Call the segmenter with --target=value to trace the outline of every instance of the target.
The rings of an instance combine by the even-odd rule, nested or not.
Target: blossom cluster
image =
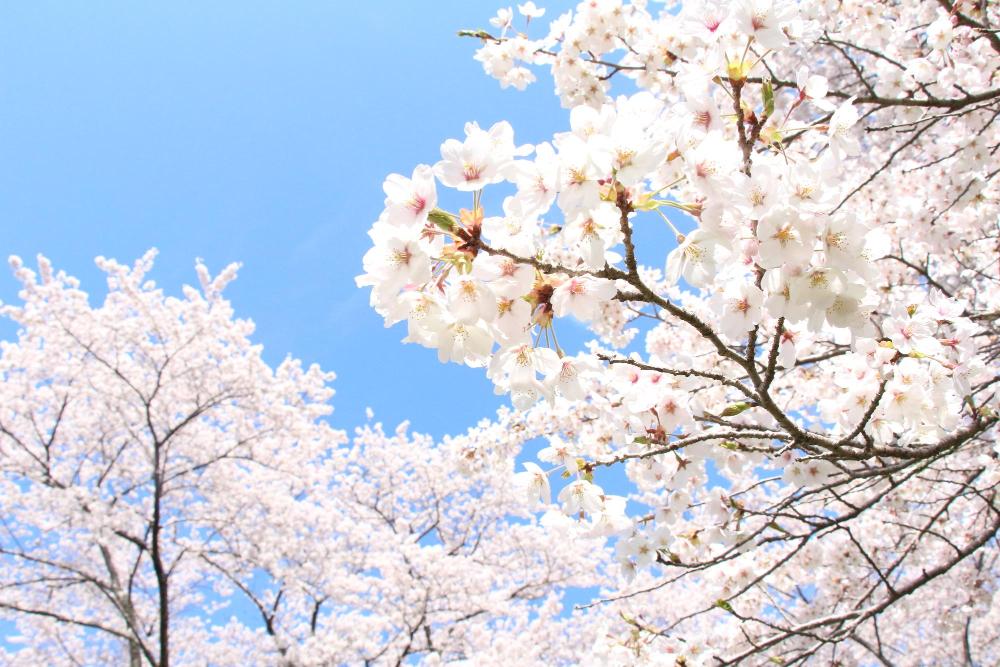
[[[409,178],[395,174],[385,180],[386,209],[370,233],[374,242],[358,284],[372,286],[372,304],[390,323],[407,321],[407,340],[437,349],[441,360],[487,368],[487,375],[523,409],[541,398],[583,399],[582,379],[602,368],[596,353],[569,353],[558,345],[556,319],[568,316],[588,323],[603,318],[605,304],[643,299],[650,286],[633,281],[631,231],[641,225],[693,226],[666,255],[663,285],[700,289],[719,343],[737,346],[776,328],[777,367],[790,369],[823,339],[853,346],[848,358],[855,395],[826,408],[834,427],[847,432],[885,379],[887,396],[867,430],[882,443],[905,431],[917,438],[927,429],[944,433],[956,427],[957,405],[983,373],[971,337],[975,330],[961,304],[940,295],[893,304],[878,316],[880,274],[874,263],[890,252],[888,233],[850,206],[837,210],[849,159],[859,153],[858,112],[850,97],[835,108],[827,101],[828,80],[800,66],[790,96],[754,76],[792,41],[816,40],[815,21],[796,12],[791,4],[743,2],[721,16],[722,5],[691,5],[677,20],[662,22],[687,36],[687,59],[677,54],[672,84],[679,100],[646,92],[571,109],[569,130],[538,146],[518,146],[508,122],[487,129],[468,123],[464,138],[445,141],[436,165],[419,165]],[[664,373],[618,366],[623,423],[647,428],[653,423],[665,435],[688,431],[710,406],[693,406],[689,397],[645,387]],[[588,3],[568,24],[561,18],[551,29],[567,54],[610,50],[574,35],[628,34],[626,17],[643,15],[611,3]],[[437,208],[438,186],[471,193],[471,207],[457,215]],[[486,215],[491,185],[513,183],[516,193],[503,199],[498,215]],[[714,30],[689,30],[689,26],[717,21]],[[655,410],[673,400],[675,410]],[[516,43],[512,38],[483,49]],[[794,145],[779,139],[796,135]],[[940,408],[928,415],[929,402]]]
[[[537,8],[500,11],[489,30],[462,32],[483,42],[475,57],[504,86],[522,87],[534,79],[530,66],[548,67],[569,119],[566,130],[537,145],[518,145],[510,124],[466,125],[464,138],[443,142],[440,161],[385,180],[385,210],[370,232],[373,241],[358,285],[372,286],[371,303],[388,325],[406,321],[408,341],[438,350],[439,359],[481,368],[517,410],[546,414],[548,445],[516,475],[525,497],[546,504],[554,498],[584,535],[612,535],[627,579],[652,566],[706,563],[754,551],[762,564],[783,552],[757,546],[786,542],[777,507],[954,454],[997,473],[991,454],[999,405],[996,392],[1000,287],[996,271],[997,167],[1000,40],[985,27],[1000,17],[977,14],[967,3],[925,2],[876,9],[869,4],[754,0],[689,2],[656,15],[645,2],[591,0],[560,16],[536,40]],[[458,445],[464,468],[511,460],[509,448],[484,446],[490,426]],[[559,343],[568,318],[585,324],[597,340],[569,350]],[[632,486],[629,495],[610,494],[600,476],[610,467],[622,467]],[[450,212],[437,205],[445,188],[469,194],[469,208]],[[651,229],[667,230],[676,243],[653,247],[642,242]],[[630,78],[636,92],[611,96],[615,78]]]

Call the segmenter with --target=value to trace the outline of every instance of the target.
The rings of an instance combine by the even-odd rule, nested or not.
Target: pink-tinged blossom
[[[550,143],[546,142],[535,146],[535,157],[533,161],[523,160],[515,161],[512,169],[513,179],[518,189],[516,196],[522,212],[529,215],[544,215],[549,209],[557,196],[560,185],[560,162]]]
[[[414,169],[411,179],[397,174],[390,174],[382,185],[386,196],[385,204],[387,213],[386,220],[389,224],[401,226],[418,226],[426,223],[428,215],[437,205],[437,195],[432,167],[425,165],[419,165]]]
[[[462,191],[473,191],[506,179],[515,155],[524,154],[531,148],[515,147],[513,143],[513,131],[508,123],[500,122],[491,127],[487,132],[472,122],[465,127],[466,137],[464,141],[450,139],[444,142],[441,147],[442,160],[434,166],[434,173],[443,185]]]
[[[582,400],[588,395],[584,380],[598,371],[598,366],[593,359],[585,355],[580,355],[576,357],[562,357],[559,361],[558,369],[554,372],[549,371],[544,382],[559,395],[570,400]]]
[[[852,97],[845,101],[833,114],[829,122],[827,140],[835,160],[840,160],[857,154],[860,149],[860,144],[853,128],[859,119],[859,114],[853,103],[855,98]]]
[[[556,372],[559,368],[559,357],[552,349],[536,347],[526,342],[506,348],[495,354],[491,362],[488,375],[497,385],[506,384],[511,386],[532,387],[538,392],[536,398],[548,394],[538,380],[538,376],[546,376]]]
[[[719,323],[721,331],[733,340],[739,340],[745,337],[752,328],[758,324],[761,318],[763,297],[761,290],[752,284],[741,283],[728,290],[721,299],[721,313]]]
[[[581,211],[569,221],[562,232],[568,242],[574,244],[585,266],[592,270],[599,270],[609,263],[614,263],[609,258],[609,249],[619,244],[623,238],[620,221],[622,213],[610,202],[602,201],[593,210]]]
[[[703,135],[722,130],[723,125],[722,116],[718,106],[707,90],[702,93],[692,92],[687,94],[684,105],[688,113],[687,119],[691,129]]]
[[[526,211],[521,200],[516,197],[506,197],[503,203],[503,216],[488,217],[483,220],[483,231],[491,240],[494,247],[512,252],[521,256],[528,255],[533,247],[537,244],[541,231],[537,214]]]
[[[828,80],[823,75],[810,74],[808,67],[802,66],[796,72],[796,85],[799,90],[800,98],[808,100],[818,108],[824,111],[833,111],[837,108],[825,98],[829,89]]]
[[[682,16],[685,22],[685,29],[695,38],[706,44],[714,44],[723,36],[728,34],[734,27],[729,4],[717,0],[698,0],[683,4]]]
[[[492,143],[484,132],[479,131],[470,136],[463,142],[453,139],[447,140],[441,147],[442,160],[434,166],[435,173],[444,185],[463,191],[474,191],[492,183],[498,182],[503,179],[499,174],[499,166],[492,156]]]
[[[450,317],[442,319],[434,332],[439,359],[443,364],[450,361],[474,367],[486,365],[488,357],[493,345],[493,338],[482,324],[472,324]]]
[[[655,411],[656,425],[666,433],[671,434],[679,429],[686,430],[695,424],[685,396],[677,392],[669,391],[664,395],[658,398],[655,404]]]
[[[926,34],[928,45],[933,49],[939,51],[945,51],[952,41],[954,32],[953,29],[953,21],[952,17],[946,14],[942,14],[926,28]]]
[[[356,278],[357,286],[373,286],[371,305],[382,312],[389,307],[400,289],[409,286],[419,286],[427,282],[431,276],[431,261],[423,245],[418,241],[387,233],[378,240],[378,245],[373,246],[365,255],[363,259],[364,274]]]
[[[532,462],[523,463],[524,471],[515,475],[515,483],[526,501],[531,504],[541,504],[546,505],[551,502],[551,492],[548,477],[538,465]]]
[[[484,282],[472,276],[465,276],[450,284],[446,292],[449,310],[459,321],[466,323],[473,324],[480,320],[490,321],[496,312],[497,304],[496,296]]]
[[[884,335],[891,340],[896,350],[905,355],[914,352],[929,354],[936,352],[939,347],[938,341],[931,335],[932,329],[932,322],[918,315],[910,316],[904,313],[884,320],[882,327]]]
[[[712,132],[688,152],[685,158],[688,179],[703,194],[709,197],[718,197],[734,188],[735,166],[738,156],[731,142],[723,137],[720,133]]]
[[[513,10],[508,6],[507,8],[500,8],[495,16],[489,20],[490,25],[501,29],[504,33],[511,27],[513,19]]]
[[[516,298],[525,296],[530,292],[535,280],[535,269],[527,264],[518,262],[508,257],[497,255],[479,255],[474,263],[472,275],[488,284],[491,291],[499,297]]]
[[[754,39],[767,49],[780,49],[788,44],[788,40],[782,29],[784,24],[793,18],[795,10],[793,5],[785,0],[739,0],[734,3],[733,16],[738,29],[746,35]]]
[[[815,240],[815,233],[810,224],[799,216],[793,209],[779,209],[759,220],[756,235],[760,242],[758,249],[760,266],[769,269],[779,268],[786,265],[804,266],[811,257]]]
[[[582,321],[592,320],[597,314],[599,305],[611,298],[617,293],[617,289],[613,281],[588,276],[568,278],[557,287],[552,297],[552,304],[557,317],[571,315]]]
[[[545,9],[536,7],[535,3],[530,0],[523,4],[519,4],[517,5],[519,13],[529,21],[533,19],[540,18],[545,15]]]
[[[727,241],[719,235],[704,231],[699,228],[686,235],[683,241],[668,256],[666,267],[666,277],[669,282],[675,283],[682,277],[690,284],[696,286],[706,286],[715,276],[722,261],[731,254]]]
[[[758,164],[750,177],[740,174],[735,176],[734,190],[739,196],[741,201],[738,205],[750,219],[759,219],[769,214],[781,203],[787,199],[783,191],[783,185],[776,172],[766,164]]]
[[[531,305],[522,298],[498,297],[496,301],[496,313],[490,322],[499,334],[498,338],[502,345],[511,345],[524,342],[530,337],[531,327]]]
[[[571,515],[580,514],[594,514],[600,512],[604,506],[604,493],[602,488],[590,482],[580,479],[569,484],[560,491],[558,499],[566,513]]]
[[[827,483],[831,476],[837,472],[837,468],[828,462],[821,460],[799,459],[791,462],[786,465],[783,472],[783,481],[794,487],[815,487]]]
[[[595,147],[573,135],[567,135],[558,145],[560,166],[559,171],[560,180],[558,202],[560,207],[566,215],[595,208],[600,203],[600,189],[598,181],[611,176],[611,154],[607,147]]]
[[[576,473],[578,469],[576,452],[572,448],[570,444],[557,437],[549,438],[548,446],[539,451],[537,456],[539,460],[564,468],[568,473]]]
[[[417,290],[407,290],[400,294],[395,303],[391,305],[393,319],[405,319],[407,324],[407,335],[402,341],[417,343],[426,347],[434,347],[437,340],[437,334],[441,329],[446,313],[446,305],[443,299],[436,294]],[[387,317],[387,326],[390,321]]]
[[[777,269],[771,269],[765,272],[763,287],[767,295],[764,302],[764,307],[768,314],[775,318],[783,317],[789,322],[797,322],[807,318],[810,303],[792,299],[792,285],[796,283],[802,272],[802,268],[795,265],[787,265]]]
[[[586,534],[591,537],[608,537],[622,534],[632,530],[633,523],[626,514],[626,498],[619,496],[601,495],[602,504],[599,509],[591,513],[591,523]],[[601,492],[600,487],[596,487],[597,492]]]

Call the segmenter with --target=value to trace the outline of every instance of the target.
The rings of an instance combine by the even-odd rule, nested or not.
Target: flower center
[[[415,194],[406,202],[406,207],[413,211],[416,214],[420,214],[426,206],[426,199],[416,194]]]
[[[481,176],[484,169],[483,165],[475,165],[471,163],[463,163],[463,176],[467,182],[478,180]]]

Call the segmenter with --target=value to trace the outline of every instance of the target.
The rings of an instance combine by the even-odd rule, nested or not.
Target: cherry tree
[[[40,258],[37,274],[12,258],[22,302],[2,309],[20,328],[17,340],[0,345],[0,620],[13,627],[0,650],[0,662],[13,665],[200,664],[226,665],[431,664],[473,657],[497,662],[517,656],[545,665],[573,661],[580,648],[564,638],[593,636],[584,614],[566,612],[563,591],[605,583],[603,541],[568,539],[572,525],[561,513],[538,522],[509,473],[456,474],[458,449],[407,432],[406,424],[387,434],[377,422],[358,428],[352,439],[328,424],[333,375],[289,358],[273,369],[250,340],[253,322],[236,318],[222,291],[237,273],[235,264],[214,277],[198,263],[199,288],[185,287],[181,298],[167,296],[147,277],[155,257],[152,251],[130,266],[98,258],[109,285],[104,303],[92,307],[77,282]]]
[[[516,478],[526,498],[545,503],[551,492],[581,538],[614,537],[622,578],[617,590],[589,607],[610,624],[592,654],[612,664],[991,664],[1000,660],[996,486],[1000,293],[1000,122],[1000,11],[996,3],[936,1],[694,0],[665,8],[643,1],[587,0],[545,25],[534,2],[500,10],[488,29],[459,32],[480,42],[475,57],[503,87],[525,88],[545,69],[567,113],[566,130],[535,144],[517,144],[511,124],[465,125],[463,137],[444,140],[439,161],[385,179],[385,210],[374,224],[359,286],[371,286],[371,304],[388,325],[406,322],[406,341],[435,349],[440,360],[482,369],[514,407],[454,442],[466,470],[505,470],[531,427],[549,442]],[[445,189],[467,194],[467,209],[447,210],[437,204]],[[594,341],[564,347],[574,327],[567,320],[585,323]]]

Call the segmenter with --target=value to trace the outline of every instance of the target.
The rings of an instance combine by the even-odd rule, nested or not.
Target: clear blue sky
[[[129,262],[154,245],[161,251],[153,277],[172,294],[185,282],[195,284],[194,259],[201,256],[214,272],[233,260],[244,262],[240,278],[228,291],[239,315],[253,319],[268,362],[277,363],[288,353],[337,372],[334,424],[347,428],[363,420],[366,405],[389,425],[409,417],[417,429],[439,435],[463,430],[502,403],[481,371],[439,363],[433,351],[399,343],[405,328],[386,329],[353,281],[369,243],[366,231],[382,209],[382,178],[392,171],[408,174],[416,163],[437,161],[442,140],[461,136],[464,121],[512,121],[519,142],[540,142],[568,124],[546,77],[524,92],[500,89],[471,57],[478,42],[454,36],[458,28],[485,27],[499,5],[495,0],[336,2],[330,0],[170,2],[32,0],[0,6],[0,213],[3,255],[18,254],[30,261],[39,251],[82,280],[85,289],[99,299],[104,285],[92,259],[99,254]],[[0,300],[15,300],[16,283],[6,270],[0,272]],[[543,27],[574,2],[548,2]],[[0,335],[12,336],[13,325],[3,322]]]

